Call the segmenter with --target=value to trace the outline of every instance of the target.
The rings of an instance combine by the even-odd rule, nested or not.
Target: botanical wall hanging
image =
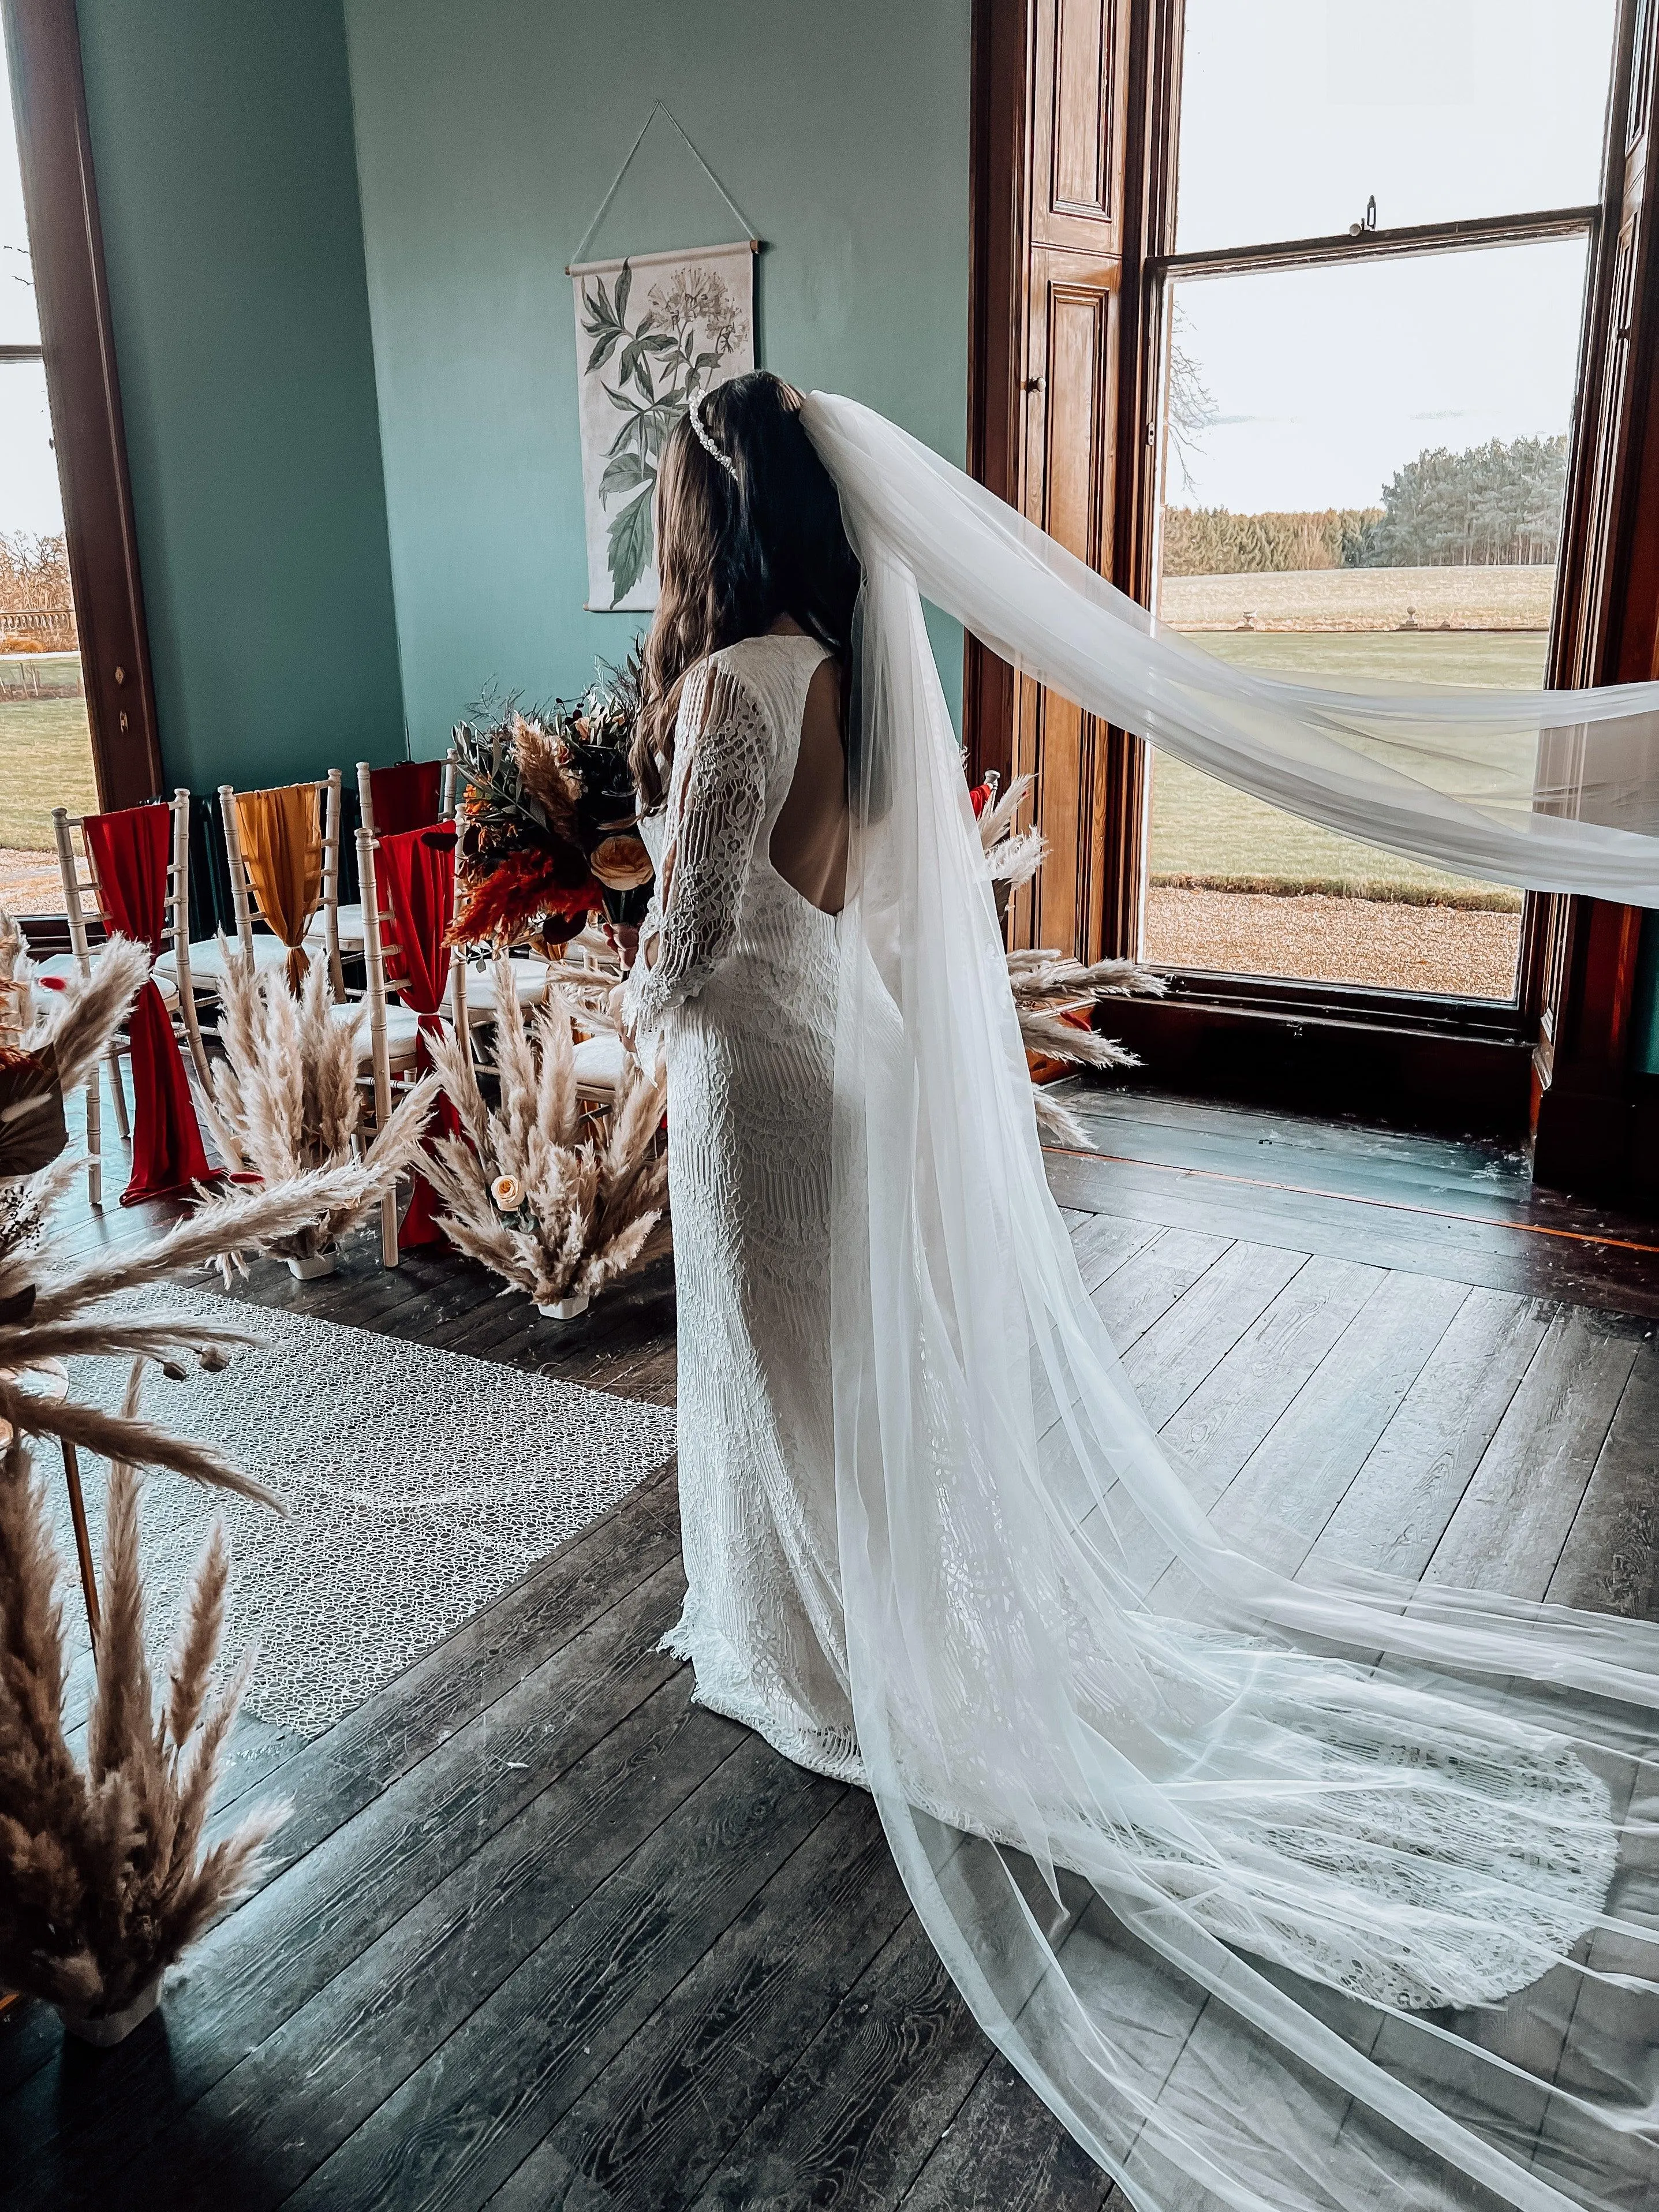
[[[692,398],[754,368],[752,250],[745,241],[718,247],[676,251],[573,266],[578,348],[579,409],[589,580],[587,605],[597,611],[654,608],[659,591],[653,532],[653,499],[661,447]]]
[[[574,285],[579,409],[591,611],[644,611],[656,606],[659,586],[654,561],[653,498],[662,444],[693,398],[756,367],[753,258],[761,243],[741,210],[665,103],[656,100],[566,269]],[[744,234],[733,244],[591,260],[583,258],[659,114],[738,222]]]

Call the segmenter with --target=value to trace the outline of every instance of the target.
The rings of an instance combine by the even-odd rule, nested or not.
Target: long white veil
[[[862,407],[814,394],[804,410],[863,565],[854,849],[837,1006],[833,1313],[839,1538],[854,1711],[866,1771],[913,1902],[981,2022],[1014,2064],[1144,2212],[1346,2212],[1369,2206],[1635,2209],[1659,2190],[1659,1626],[1352,1571],[1294,1583],[1212,1528],[1158,1443],[1089,1298],[1046,1181],[994,905],[921,609],[925,595],[1044,683],[1237,786],[1342,830],[1495,879],[1659,903],[1659,685],[1589,694],[1349,695],[1249,676],[1192,651],[960,473]]]

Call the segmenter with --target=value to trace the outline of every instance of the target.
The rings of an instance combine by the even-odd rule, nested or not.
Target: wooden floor
[[[907,2212],[1099,2212],[1103,2181],[982,2040],[909,1912],[867,1799],[790,1766],[746,1732],[690,1705],[689,1674],[655,1650],[682,1593],[672,1473],[657,1479],[392,1685],[308,1747],[255,1729],[241,1743],[221,1820],[263,1789],[293,1799],[274,1875],[168,1978],[162,2014],[109,2055],[64,2045],[52,2015],[25,2004],[0,2017],[0,2202],[8,2206],[204,2206],[619,2208],[905,2207]],[[1659,1228],[1533,1196],[1516,1160],[1493,1149],[1100,1091],[1083,1100],[1093,1151],[1049,1156],[1090,1288],[1163,1432],[1211,1510],[1299,1571],[1334,1555],[1522,1594],[1651,1615],[1659,1599]],[[664,1401],[673,1388],[672,1265],[664,1257],[559,1340],[469,1264],[428,1257],[383,1275],[366,1239],[332,1281],[301,1287],[267,1262],[239,1294]],[[136,1232],[114,1209],[76,1228],[82,1249]]]

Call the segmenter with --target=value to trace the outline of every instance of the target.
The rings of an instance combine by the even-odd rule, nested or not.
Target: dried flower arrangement
[[[166,1697],[157,1717],[144,1644],[136,1475],[128,1461],[112,1464],[94,1694],[88,1718],[85,1770],[76,1765],[63,1734],[64,1662],[57,1570],[43,1485],[33,1479],[28,1453],[15,1441],[0,1456],[0,1982],[56,2005],[71,2032],[100,2045],[116,2042],[154,2007],[162,1971],[250,1886],[262,1844],[286,1816],[286,1806],[265,1803],[204,1851],[204,1832],[225,1745],[249,1674],[246,1659],[216,1699],[208,1696],[222,1629],[228,1563],[217,1523],[198,1561],[171,1660]],[[135,1368],[122,1419],[136,1431],[140,1362]]]
[[[325,962],[313,963],[297,1000],[276,970],[257,975],[251,962],[226,951],[218,1035],[224,1055],[212,1066],[212,1097],[203,1101],[204,1117],[228,1166],[276,1192],[329,1169],[336,1197],[325,1211],[313,1206],[301,1225],[262,1247],[288,1260],[292,1272],[307,1276],[328,1272],[333,1244],[368,1213],[420,1153],[427,1115],[438,1085],[430,1075],[416,1083],[366,1147],[361,1144],[362,1094],[358,1081],[358,1036],[366,1007],[336,1007]],[[204,1204],[209,1211],[232,1201],[210,1194]]]
[[[562,1319],[583,1310],[595,1293],[635,1263],[665,1206],[667,1169],[656,1142],[664,1100],[664,1083],[648,1081],[629,1057],[613,1104],[600,1115],[585,1109],[575,1088],[572,1008],[556,990],[532,1015],[526,1030],[505,959],[495,963],[495,1068],[501,1097],[494,1111],[485,1105],[467,1046],[449,1035],[433,1042],[434,1064],[461,1121],[463,1135],[441,1139],[427,1170],[447,1210],[436,1218],[454,1244],[531,1297],[540,1310]]]
[[[653,871],[641,838],[626,748],[637,707],[638,666],[631,655],[620,671],[610,670],[574,705],[559,701],[526,715],[514,702],[486,702],[479,711],[497,718],[481,731],[465,722],[453,732],[461,781],[457,815],[458,910],[451,933],[455,944],[503,951],[523,942],[556,952],[594,912],[624,927],[638,924]]]
[[[243,1329],[184,1315],[109,1312],[106,1299],[293,1235],[338,1207],[356,1169],[325,1170],[202,1209],[149,1246],[71,1272],[52,1267],[41,1246],[52,1206],[76,1170],[68,1157],[34,1165],[46,1116],[40,1102],[97,1063],[149,967],[143,951],[112,941],[88,978],[75,982],[9,1052],[33,1080],[16,1112],[0,1120],[0,1981],[54,2002],[74,2033],[100,2045],[116,2041],[154,2005],[161,1972],[244,1889],[283,1808],[264,1807],[205,1851],[204,1832],[224,1747],[246,1678],[246,1663],[216,1701],[208,1695],[222,1628],[227,1569],[222,1535],[216,1527],[197,1568],[158,1717],[145,1654],[135,1466],[152,1464],[276,1506],[275,1493],[217,1453],[139,1418],[138,1384],[146,1359],[177,1377],[188,1357],[215,1370],[252,1339]],[[33,1480],[26,1436],[102,1452],[112,1462],[102,1595],[85,1771],[71,1758],[63,1730],[64,1655],[57,1562],[42,1486]],[[67,1360],[80,1355],[121,1355],[135,1362],[123,1410],[113,1416],[70,1396]]]
[[[1006,958],[1020,1028],[1033,1075],[1037,1124],[1043,1134],[1070,1143],[1084,1144],[1087,1134],[1075,1114],[1045,1091],[1044,1085],[1079,1066],[1121,1069],[1140,1066],[1139,1055],[1093,1030],[1093,1009],[1106,998],[1132,994],[1162,995],[1167,988],[1163,979],[1135,961],[1116,959],[1085,963],[1051,949],[1010,951]],[[994,771],[970,793],[1000,912],[1010,892],[1034,877],[1046,854],[1046,841],[1035,824],[1016,831],[1013,822],[1035,779],[1029,775],[1016,777],[1000,798]]]

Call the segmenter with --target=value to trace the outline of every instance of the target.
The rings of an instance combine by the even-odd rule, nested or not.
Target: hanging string
[[[741,225],[752,249],[758,249],[760,240],[752,225],[665,101],[656,99],[644,122],[566,269],[567,275],[581,264],[583,254],[599,228],[659,112],[666,117],[708,178]]]

